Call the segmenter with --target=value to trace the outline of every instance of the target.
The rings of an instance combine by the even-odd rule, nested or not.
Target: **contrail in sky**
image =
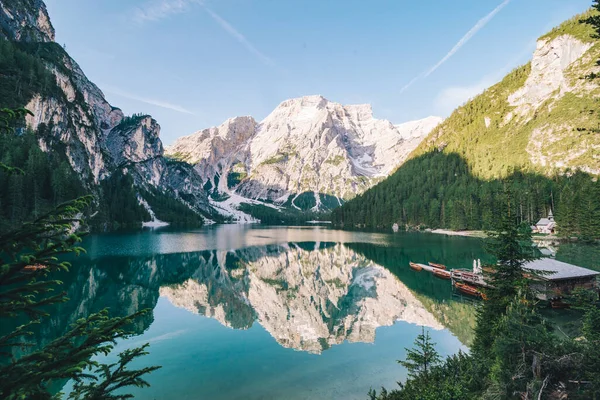
[[[114,87],[108,86],[104,86],[104,92],[125,98],[136,101],[163,108],[178,112],[192,115],[196,115],[195,113],[179,105],[174,104],[170,103],[164,101],[130,93]]]
[[[276,68],[277,66],[273,60],[261,52],[242,34],[238,31],[229,23],[217,14],[207,7],[205,5],[204,8],[214,21],[218,23],[221,27],[223,29],[243,46],[251,53],[254,55],[262,62],[266,65],[271,67]]]
[[[152,0],[135,9],[133,18],[137,23],[142,24],[149,22],[159,21],[173,15],[185,13],[192,5],[201,6],[218,25],[228,34],[232,37],[264,64],[275,69],[279,69],[276,63],[269,57],[256,48],[249,40],[232,25],[218,14],[206,6],[203,0]]]
[[[511,0],[505,0],[488,14],[477,22],[455,45],[445,56],[432,67],[422,73],[413,79],[400,90],[401,94],[419,80],[428,77],[447,61],[457,52],[480,30],[488,23],[505,7],[509,4]]]

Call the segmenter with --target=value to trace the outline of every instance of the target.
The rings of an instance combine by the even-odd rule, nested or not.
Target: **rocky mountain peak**
[[[436,127],[443,122],[443,118],[435,116],[430,116],[420,120],[411,121],[401,124],[395,125],[405,139],[416,138],[423,138]]]
[[[140,204],[144,201],[142,194],[168,197],[183,206],[182,210],[189,208],[196,218],[198,214],[215,215],[202,188],[201,179],[192,168],[181,163],[171,163],[163,157],[163,146],[159,137],[160,125],[148,115],[125,116],[122,111],[108,103],[100,89],[88,79],[77,63],[72,59],[63,47],[54,42],[54,29],[50,21],[45,4],[42,0],[0,0],[0,37],[12,42],[31,42],[32,46],[15,47],[18,51],[27,52],[55,77],[50,89],[29,93],[18,101],[34,114],[25,119],[29,127],[38,133],[39,145],[43,151],[63,154],[87,191],[96,195],[102,201],[103,195],[102,182],[114,176],[128,175],[132,177]]]
[[[441,120],[435,117],[396,126],[386,120],[374,119],[371,105],[344,105],[330,101],[320,95],[312,95],[283,101],[260,124],[250,117],[239,117],[228,120],[218,127],[209,128],[179,139],[165,151],[171,156],[194,164],[197,171],[211,189],[226,197],[234,195],[251,200],[263,200],[298,209],[322,210],[334,207],[367,189],[379,179],[394,170],[420,142]]]
[[[292,109],[301,108],[324,108],[329,101],[321,95],[309,95],[301,97],[286,100],[282,102],[276,107],[275,111],[281,108],[285,109],[286,108]]]
[[[345,105],[331,101],[320,95],[309,95],[284,101],[278,105],[272,113],[263,120],[263,123],[268,123],[273,120],[280,119],[283,117],[300,121],[307,120],[313,120],[321,116],[325,118],[329,116],[340,119],[345,117],[359,121],[369,120],[373,118],[373,112],[370,104]]]
[[[0,0],[0,35],[14,41],[35,42],[53,42],[55,38],[55,32],[47,12],[46,6],[42,0]]]

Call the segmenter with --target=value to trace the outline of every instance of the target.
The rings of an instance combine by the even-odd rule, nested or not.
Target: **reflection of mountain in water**
[[[355,243],[346,245],[361,256],[383,266],[401,280],[414,294],[427,310],[431,313],[465,345],[470,345],[474,337],[475,317],[475,311],[474,302],[471,298],[453,294],[453,290],[449,281],[436,278],[429,273],[423,272],[416,272],[409,268],[409,261],[424,263],[431,261],[443,263],[452,268],[468,268],[473,259],[481,258],[483,262],[490,262],[481,251],[469,246],[454,246],[450,249],[445,249],[441,247],[429,246],[418,249],[414,246],[404,248],[382,246],[360,243]]]
[[[392,325],[397,319],[438,329],[443,328],[409,290],[389,271],[340,244],[322,245],[310,243],[253,248],[217,254],[212,276],[194,274],[190,279],[181,284],[165,286],[160,289],[160,294],[166,296],[174,305],[215,318],[225,325],[236,328],[249,327],[255,318],[282,346],[316,353],[347,340],[351,342],[374,342],[376,327]]]
[[[168,297],[173,304],[199,314],[216,319],[226,326],[236,329],[247,329],[257,320],[282,346],[316,353],[347,340],[351,342],[374,342],[376,327],[394,324],[397,319],[438,329],[443,327],[411,291],[393,273],[344,245],[308,242],[254,247],[233,251],[207,251],[138,257],[113,256],[91,259],[84,256],[76,260],[70,272],[55,277],[62,280],[70,301],[59,305],[47,322],[40,325],[35,333],[37,345],[41,346],[66,332],[70,324],[78,319],[108,307],[112,315],[128,315],[143,309],[154,309],[160,294]],[[153,321],[152,314],[148,314],[132,328],[140,335]],[[1,327],[0,333],[10,327]]]

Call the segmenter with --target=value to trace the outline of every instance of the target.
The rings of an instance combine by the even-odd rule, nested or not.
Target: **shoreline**
[[[484,231],[476,231],[478,230],[470,231],[467,230],[463,231],[456,231],[445,229],[434,229],[436,230],[425,231],[429,233],[448,235],[446,236],[460,236],[467,237],[486,238],[487,236]]]
[[[486,238],[487,236],[484,231],[474,230],[455,231],[446,229],[437,229],[431,230],[424,231],[428,233],[441,234],[449,236],[475,237],[476,238]],[[536,241],[558,242],[562,243],[571,242],[576,242],[577,240],[573,238],[560,237],[553,235],[539,235],[533,234],[531,239],[535,242]]]
[[[431,233],[435,233],[439,235],[453,236],[457,236],[474,237],[482,239],[486,238],[487,236],[484,231],[455,231],[448,229],[434,229],[430,231],[425,231]]]

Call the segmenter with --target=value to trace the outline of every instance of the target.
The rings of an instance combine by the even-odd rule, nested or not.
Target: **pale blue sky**
[[[149,113],[161,123],[163,141],[168,145],[176,138],[210,126],[218,125],[228,118],[240,115],[251,115],[260,120],[285,99],[319,93],[330,100],[345,104],[371,103],[376,117],[399,123],[432,115],[447,116],[453,108],[480,90],[497,81],[514,67],[528,61],[535,47],[535,39],[564,20],[587,9],[592,0],[457,0],[447,1],[369,0],[46,0],[59,43],[64,44],[91,80],[103,90],[111,103],[129,113]]]

